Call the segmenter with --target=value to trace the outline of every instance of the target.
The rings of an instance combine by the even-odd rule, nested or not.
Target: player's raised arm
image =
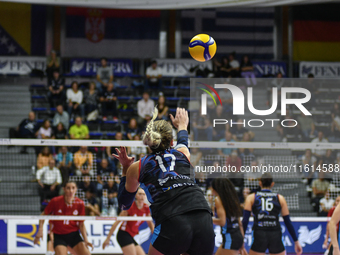
[[[180,151],[186,155],[189,160],[190,160],[190,153],[188,147],[188,133],[187,129],[189,122],[188,112],[183,108],[177,108],[175,117],[174,118],[172,114],[170,114],[170,118],[174,126],[177,130],[178,131],[177,138],[177,144],[174,148]]]

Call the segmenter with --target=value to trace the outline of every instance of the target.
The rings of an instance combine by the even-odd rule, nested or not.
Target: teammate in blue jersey
[[[155,228],[151,239],[151,243],[148,254],[153,255],[165,254],[170,255],[188,254],[195,255],[212,255],[214,248],[214,235],[211,210],[200,188],[195,184],[192,165],[190,163],[190,154],[188,148],[188,136],[187,127],[189,122],[188,113],[185,109],[177,108],[175,117],[169,115],[174,126],[178,130],[177,139],[177,145],[173,148],[172,126],[168,122],[163,120],[155,121],[159,112],[155,108],[152,119],[146,129],[142,142],[151,149],[152,153],[135,162],[132,157],[128,157],[125,147],[121,147],[114,156],[119,160],[123,167],[123,171],[118,194],[119,207],[124,210],[128,209],[134,201],[135,194],[139,186],[143,188],[151,205],[150,210],[155,223]]]
[[[279,222],[279,217],[281,213],[288,231],[292,238],[295,244],[295,252],[299,255],[302,253],[302,249],[293,226],[290,219],[288,207],[285,199],[282,195],[272,192],[271,190],[274,185],[273,178],[269,173],[262,174],[259,184],[262,190],[249,195],[246,200],[244,208],[243,221],[243,228],[246,232],[251,212],[252,212],[254,217],[253,234],[253,242],[250,250],[249,255],[264,255],[268,248],[270,254],[285,255],[285,248],[282,241],[282,235],[281,226]]]
[[[229,179],[225,178],[217,178],[212,181],[212,187],[213,195],[216,195],[215,201],[215,205],[216,217],[212,219],[214,224],[221,226],[222,242],[215,255],[237,255],[240,253],[246,255],[247,253],[244,247],[244,233],[242,225],[240,219],[241,213],[241,209],[237,193],[233,184]]]
[[[329,232],[331,239],[331,243],[333,250],[333,255],[340,255],[339,246],[340,235],[340,231],[337,228],[337,226],[340,220],[340,205],[338,204],[332,215],[331,219],[328,224]]]

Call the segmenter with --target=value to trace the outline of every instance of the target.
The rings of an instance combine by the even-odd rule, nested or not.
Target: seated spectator
[[[319,203],[320,203],[320,209],[318,215],[319,216],[323,217],[327,217],[329,210],[333,207],[335,200],[331,198],[330,197],[329,191],[328,190],[325,194],[325,196],[321,199]]]
[[[52,139],[54,138],[53,133],[53,131],[51,127],[50,121],[47,119],[45,119],[37,133],[37,138],[40,139]]]
[[[220,140],[225,136],[225,132],[229,129],[229,123],[227,124],[217,124],[213,129],[213,139],[216,141]],[[209,115],[210,116],[210,122],[213,124],[214,119],[226,119],[226,116],[224,112],[223,111],[223,106],[219,105],[218,105],[213,113]]]
[[[59,70],[54,70],[52,79],[49,82],[48,87],[48,91],[47,95],[49,102],[51,108],[54,107],[59,104],[64,102],[65,98],[65,93],[64,89],[65,83],[65,79],[60,76]]]
[[[253,153],[254,151],[254,149],[250,148],[240,148],[239,147],[238,152],[241,158],[241,154],[248,155]],[[251,142],[249,132],[245,132],[243,135],[241,142]],[[243,159],[242,162],[244,163]]]
[[[147,148],[145,147],[139,146],[137,147],[130,147],[130,151],[129,155],[132,157],[134,157],[136,161],[140,154],[147,154]],[[141,139],[140,135],[138,134],[136,134],[133,138],[133,140],[138,141],[142,140]]]
[[[238,62],[235,58],[235,52],[232,52],[229,56],[229,63],[231,67],[230,73],[230,77],[234,78],[236,77],[240,77],[240,67],[239,60]]]
[[[298,127],[299,126],[295,126],[297,122],[293,121],[295,119],[293,115],[292,116],[291,111],[287,111],[286,114],[286,116],[282,116],[279,123],[283,121],[284,119],[288,119],[285,121],[285,125],[290,127],[283,127],[279,124],[278,125],[278,131],[279,129],[281,133],[282,132],[283,139],[281,140],[284,142],[295,142],[303,140]]]
[[[91,178],[89,174],[84,174],[82,180],[79,184],[78,188],[84,192],[89,192],[95,195],[97,194],[96,184],[95,183],[91,181]]]
[[[297,119],[298,123],[298,126],[300,130],[303,135],[303,140],[308,142],[312,139],[314,139],[317,135],[317,131],[315,130],[315,126],[313,118],[302,113],[301,114]]]
[[[325,196],[326,193],[329,188],[329,183],[328,181],[324,179],[324,174],[323,172],[319,172],[318,175],[319,175],[318,179],[312,181],[312,205],[314,209],[315,213],[319,211],[319,202],[321,198]]]
[[[54,116],[53,121],[53,127],[55,127],[60,123],[62,123],[64,127],[64,128],[68,130],[69,126],[69,116],[67,112],[65,111],[64,110],[62,105],[61,104],[56,107],[57,112]]]
[[[337,115],[338,116],[340,117],[340,108],[338,103],[334,103],[334,104],[331,110],[331,116],[334,121],[334,119]]]
[[[243,178],[243,174],[244,173],[240,172],[242,164],[242,161],[240,157],[239,159],[237,152],[235,151],[234,150],[231,154],[231,156],[227,158],[226,162],[226,166],[230,167],[230,169],[235,169],[235,172],[232,172],[228,173],[228,177],[234,185],[237,192],[238,192],[239,196],[242,195],[243,188],[244,184]]]
[[[102,110],[103,120],[106,121],[108,115],[112,115],[114,120],[117,120],[117,93],[115,89],[114,90],[114,85],[111,83],[110,82],[107,86],[107,90],[103,92],[101,96],[99,101],[101,102]]]
[[[100,95],[101,94],[107,89],[108,85],[108,84],[113,82],[114,76],[112,66],[108,66],[107,60],[106,58],[102,58],[101,61],[101,67],[98,67],[97,71],[97,75],[96,77],[97,81],[96,85]]]
[[[158,115],[157,120],[168,120],[168,112],[169,108],[166,104],[165,98],[164,95],[160,95],[158,99],[157,107],[158,111]]]
[[[202,115],[200,110],[199,113],[194,118],[192,126],[193,127],[194,135],[194,140],[197,141],[212,141],[213,137],[213,128],[209,119],[206,115]]]
[[[38,155],[37,160],[37,169],[40,169],[46,166],[48,166],[50,160],[53,159],[53,156],[51,152],[50,151],[49,147],[45,146]]]
[[[109,163],[107,159],[102,159],[102,160],[99,167],[98,166],[97,177],[97,188],[98,192],[101,192],[103,188],[104,184],[109,178],[110,177],[114,177],[114,172],[112,168],[110,166],[109,168]]]
[[[112,215],[112,216],[117,214],[118,206],[118,202],[117,198],[118,192],[118,185],[114,180],[114,178],[109,178],[107,182],[104,186],[103,188],[102,207],[103,208],[102,211],[104,216],[110,214],[108,215]]]
[[[221,63],[216,60],[214,60],[214,76],[217,77],[222,77],[226,78],[230,77],[230,75],[231,67],[229,63],[229,59],[227,57],[223,57]]]
[[[93,165],[93,155],[89,150],[88,152],[87,146],[81,146],[79,150],[79,151],[74,154],[74,164],[76,168],[76,174],[77,176],[81,176],[85,174],[88,174],[93,175],[92,169]]]
[[[322,131],[319,131],[318,133],[318,137],[314,138],[311,142],[312,143],[328,143],[328,141],[325,137],[324,139],[324,135]],[[318,160],[322,158],[322,156],[326,155],[326,150],[324,149],[313,149],[312,152],[315,157],[317,157]]]
[[[221,100],[223,104],[223,115],[226,116],[222,119],[233,118],[233,96],[230,90],[226,88],[223,88],[219,93]]]
[[[149,93],[145,91],[143,94],[143,98],[142,99],[138,101],[137,105],[138,117],[138,121],[137,121],[139,125],[143,125],[147,123],[150,119],[151,120],[152,113],[154,109],[154,101],[151,99],[150,98]]]
[[[240,69],[241,75],[244,79],[245,78],[247,85],[256,85],[256,79],[254,71],[254,68],[252,63],[249,59],[249,57],[248,55],[244,55],[241,62]],[[251,78],[251,82],[250,80]]]
[[[339,136],[340,138],[340,115],[335,115],[335,113],[332,113],[332,121],[331,128],[332,138],[331,142],[338,142],[340,141]]]
[[[106,147],[106,152],[109,163],[114,172],[115,176],[117,173],[117,167],[118,161],[114,156],[113,158],[112,154],[117,154],[116,149],[121,149],[118,147]],[[116,132],[114,140],[119,141],[125,140],[123,138],[123,134],[120,132]]]
[[[76,117],[75,120],[75,124],[70,127],[69,134],[71,139],[89,139],[89,130],[87,126],[88,125],[82,124],[82,118],[80,117]]]
[[[61,147],[60,151],[56,157],[58,164],[59,165],[57,165],[60,170],[62,177],[63,181],[63,185],[68,182],[69,177],[72,173],[73,176],[73,168],[72,170],[73,164],[73,156],[71,152],[69,152],[67,147],[66,146],[62,146],[64,147]]]
[[[192,148],[190,152],[190,161],[192,165],[192,166],[196,167],[195,166],[199,165],[199,163],[202,157],[202,152],[197,148]]]
[[[151,63],[151,67],[150,65],[146,70],[146,80],[145,89],[149,91],[150,87],[156,88],[158,90],[162,90],[162,80],[161,82],[162,74],[162,69],[157,66],[157,61],[153,60]]]
[[[60,67],[60,59],[61,58],[57,57],[57,54],[55,50],[51,50],[50,55],[47,59],[47,67],[46,71],[48,80],[48,83],[50,83],[50,81],[53,77],[53,73],[55,70],[59,71]]]
[[[85,111],[87,115],[96,110],[97,110],[98,96],[98,92],[96,89],[96,84],[93,82],[91,82],[88,89],[84,92],[84,100],[83,100],[85,104]]]
[[[79,91],[79,86],[77,82],[75,81],[73,81],[70,88],[67,91],[67,95],[68,113],[72,120],[73,118],[72,116],[81,114],[80,115],[84,120],[85,115],[83,101],[83,93],[80,89]]]
[[[54,197],[58,196],[59,192],[59,185],[62,184],[62,178],[59,169],[55,167],[55,160],[52,158],[48,161],[48,165],[38,170],[36,174],[36,178],[38,182],[39,186],[39,192],[41,207],[42,212],[44,208],[48,203],[48,201]]]
[[[128,125],[127,130],[126,128],[127,137],[129,140],[133,140],[133,137],[136,135],[141,133],[141,132],[137,124],[137,122],[135,118],[131,118]]]
[[[334,166],[335,162],[336,161],[331,149],[327,149],[326,152],[326,154],[319,159],[318,164],[321,170],[322,168],[324,173],[324,178],[330,182],[332,181],[333,173],[334,169],[330,170],[329,171],[328,166],[326,171],[324,171],[323,165],[332,166]]]
[[[248,133],[249,137],[249,139],[251,142],[254,138],[254,133],[245,128],[243,124],[242,125],[243,121],[242,119],[238,119],[237,122],[242,124],[233,124],[231,128],[230,127],[230,131],[233,135],[233,139],[236,141],[242,141],[245,133]]]
[[[220,148],[222,149],[218,149],[218,154],[222,156],[227,156],[227,157],[232,153],[233,149],[231,148]],[[232,139],[232,134],[228,131],[226,131],[225,134],[225,138],[221,139],[220,142],[233,142],[236,141]]]
[[[79,184],[78,188],[84,192],[85,194],[85,199],[87,200],[85,203],[85,214],[87,215],[96,216],[100,216],[100,211],[97,199],[96,198],[97,191],[95,185],[96,187],[95,183],[91,182],[90,177],[89,175],[84,175],[82,180]]]
[[[10,128],[9,133],[9,137],[12,138],[35,138],[39,129],[39,126],[35,119],[36,117],[34,112],[30,112],[27,119],[22,120],[18,127],[14,128]],[[27,146],[23,146],[23,147],[20,153],[27,153],[26,148],[27,150]]]
[[[302,159],[302,165],[304,173],[304,183],[308,183],[309,186],[313,180],[317,178],[317,171],[312,171],[312,169],[316,169],[317,164],[317,159],[316,157],[312,155],[312,153],[310,149],[307,149],[301,159]]]
[[[67,132],[67,131],[64,126],[63,123],[60,122],[56,127],[54,131],[54,135],[55,139],[68,139]]]

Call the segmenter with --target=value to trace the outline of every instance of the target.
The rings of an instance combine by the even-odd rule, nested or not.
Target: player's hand
[[[177,108],[176,112],[176,116],[174,118],[172,114],[170,114],[170,118],[173,124],[176,129],[186,129],[189,123],[189,121],[188,112],[183,108]]]
[[[91,251],[93,251],[94,247],[93,248],[93,244],[88,241],[85,241],[86,248],[87,247],[90,251],[89,247],[91,247]]]
[[[38,231],[38,232],[35,237],[34,240],[34,244],[38,244],[40,241],[41,238],[43,241],[43,235],[42,231]]]
[[[109,237],[108,239],[107,237],[102,246],[103,251],[108,245],[109,245],[110,241]]]
[[[129,166],[133,163],[135,158],[134,157],[130,157],[127,155],[126,148],[124,147],[120,147],[120,150],[116,148],[117,156],[116,154],[112,154],[112,156],[119,160],[119,161],[123,167],[123,169],[125,169],[127,170]],[[124,175],[127,173],[123,173]]]
[[[303,250],[298,240],[297,242],[296,240],[295,245],[295,251],[297,255],[301,255]],[[333,255],[336,255],[334,253],[333,251]],[[340,255],[339,253],[338,255]]]

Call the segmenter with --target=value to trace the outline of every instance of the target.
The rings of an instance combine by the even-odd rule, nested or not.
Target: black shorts
[[[277,230],[254,230],[253,235],[253,243],[251,247],[251,250],[261,253],[265,253],[268,248],[269,252],[270,253],[274,253],[272,254],[279,253],[285,251],[285,248],[282,241],[282,234],[281,229]]]
[[[72,248],[78,244],[78,243],[83,242],[83,240],[80,235],[79,231],[75,231],[68,234],[59,235],[54,233],[54,248],[59,245],[68,246],[69,246]]]
[[[138,244],[134,239],[128,232],[121,230],[119,230],[117,234],[117,240],[121,248],[122,248],[133,243],[136,247]]]
[[[222,234],[222,248],[224,249],[233,250],[237,250],[241,249],[244,241],[244,239],[240,230],[240,229],[233,231],[230,233],[228,233]]]
[[[207,211],[203,210],[196,210],[172,217],[166,220],[157,226],[155,228],[151,240],[152,246],[160,252],[167,255],[178,255],[186,252],[191,255],[210,255],[213,253],[215,245],[215,234],[214,232],[211,214]]]

